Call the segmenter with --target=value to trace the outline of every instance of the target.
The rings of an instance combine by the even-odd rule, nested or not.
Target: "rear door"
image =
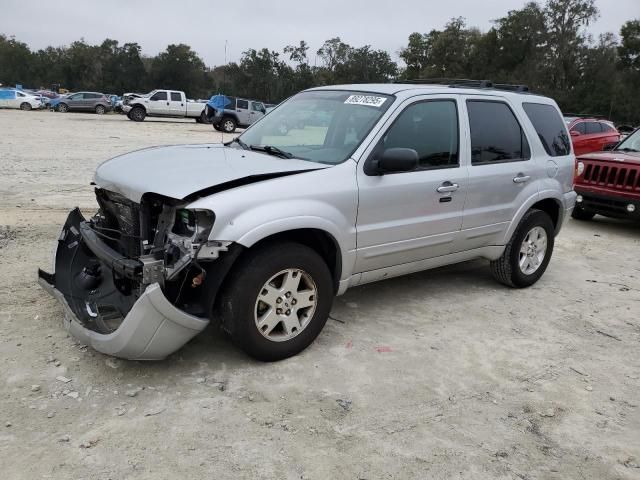
[[[606,135],[603,135],[602,128],[600,122],[594,121],[587,121],[586,124],[586,136],[588,148],[587,154],[588,153],[596,151],[601,151],[603,148],[605,143]]]
[[[469,155],[460,144],[459,105],[456,95],[439,96],[431,95],[407,100],[386,123],[374,140],[371,148],[366,154],[366,162],[360,161],[358,167],[359,203],[357,221],[357,249],[356,272],[364,272],[417,261],[451,253],[461,227],[468,178],[467,165],[460,161]],[[386,150],[392,148],[410,148],[418,151],[419,165],[414,171],[380,175],[369,170],[369,166]],[[374,108],[363,106],[357,108]]]
[[[238,118],[238,123],[241,125],[248,125],[251,123],[250,116],[251,118],[249,107],[249,101],[242,99],[237,99],[236,104],[236,114]]]
[[[184,95],[182,92],[171,91],[169,96],[171,114],[175,116],[186,116],[186,105]]]
[[[465,104],[470,135],[470,153],[469,184],[460,237],[460,251],[492,245],[500,245],[512,220],[520,206],[529,198],[537,193],[537,180],[540,176],[540,169],[532,157],[528,141],[515,108],[503,98],[490,99],[470,95],[465,97]]]

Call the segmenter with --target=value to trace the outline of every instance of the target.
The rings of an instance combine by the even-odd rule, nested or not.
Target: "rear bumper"
[[[131,273],[124,266],[122,256],[83,231],[84,218],[76,208],[69,215],[58,240],[55,262],[55,273],[49,273],[39,270],[38,284],[62,304],[64,311],[64,326],[75,338],[102,353],[132,360],[160,360],[176,351],[206,327],[210,320],[191,315],[177,308],[167,299],[158,283],[147,285],[138,297],[134,294],[124,295],[115,285],[116,279],[128,278]],[[103,312],[113,312],[115,306],[122,319],[115,330],[101,334],[97,319],[102,319]],[[87,282],[87,269],[101,272],[91,281]]]
[[[610,194],[593,193],[591,190],[582,189],[576,185],[575,189],[577,194],[581,196],[582,200],[576,204],[580,209],[602,215],[615,218],[640,220],[640,199],[632,199],[625,196],[618,196]],[[632,213],[628,211],[628,205],[634,205],[635,209]]]

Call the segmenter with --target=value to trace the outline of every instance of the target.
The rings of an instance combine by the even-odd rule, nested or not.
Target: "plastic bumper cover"
[[[168,301],[157,283],[148,286],[129,312],[118,329],[109,334],[101,334],[86,328],[81,324],[69,306],[63,294],[56,289],[46,278],[46,273],[40,272],[39,283],[43,288],[61,303],[65,311],[64,326],[75,338],[102,353],[131,360],[160,360],[176,351],[208,326],[209,320],[193,316],[179,310]]]

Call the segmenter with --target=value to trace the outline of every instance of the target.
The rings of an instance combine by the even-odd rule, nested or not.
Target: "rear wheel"
[[[24,111],[28,111],[32,109],[32,105],[31,104],[27,102],[24,102],[20,105],[20,109]]]
[[[325,262],[313,249],[296,243],[266,245],[246,254],[230,274],[225,288],[220,297],[220,306],[223,328],[244,351],[255,358],[264,361],[275,361],[295,355],[311,344],[323,328],[329,315],[333,299],[333,286],[330,272]]]
[[[585,221],[591,220],[595,216],[595,212],[593,212],[587,211],[580,207],[581,206],[576,205],[573,210],[571,216],[575,219]]]
[[[58,111],[64,113],[68,112],[69,108],[67,104],[63,103],[60,103],[57,108]]]
[[[145,121],[144,120],[146,116],[146,111],[141,107],[134,107],[129,113],[129,118],[134,121],[139,122]]]
[[[95,108],[95,113],[101,115],[105,113],[106,112],[106,108],[102,105],[97,105]]]
[[[221,127],[219,125],[213,124],[213,128],[217,131],[222,131]]]
[[[220,123],[220,128],[223,132],[228,133],[232,133],[236,130],[237,125],[234,119],[230,117],[224,117]]]
[[[548,214],[535,208],[526,213],[506,247],[501,257],[490,264],[493,276],[500,282],[508,286],[520,288],[527,287],[538,281],[545,271],[551,258],[554,244],[554,225]]]

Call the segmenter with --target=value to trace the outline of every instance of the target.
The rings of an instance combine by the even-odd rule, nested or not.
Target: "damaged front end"
[[[209,242],[208,237],[215,219],[213,213],[207,210],[189,210],[179,201],[153,194],[145,194],[138,205],[119,194],[97,188],[96,195],[100,209],[94,217],[86,221],[77,208],[71,211],[59,237],[54,263],[55,273],[39,272],[39,283],[65,307],[65,326],[75,338],[103,353],[128,359],[147,360],[161,359],[177,350],[208,325],[215,297],[223,277],[239,253],[240,247],[230,242]]]

